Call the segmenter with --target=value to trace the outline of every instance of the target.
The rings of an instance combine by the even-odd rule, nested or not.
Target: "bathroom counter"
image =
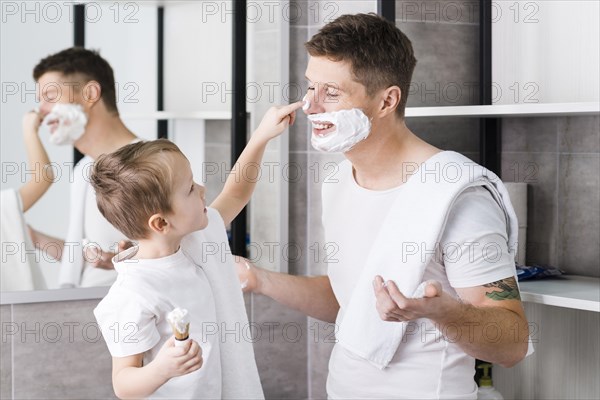
[[[600,312],[600,279],[598,278],[573,275],[565,275],[558,278],[552,278],[530,281],[524,281],[519,283],[521,294],[522,301],[541,304],[596,312]]]

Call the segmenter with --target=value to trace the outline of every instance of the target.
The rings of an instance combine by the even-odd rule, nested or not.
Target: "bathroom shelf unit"
[[[28,304],[33,303],[40,303],[66,301],[95,300],[101,299],[106,296],[110,287],[106,286],[100,287],[72,288],[53,289],[49,290],[19,291],[8,291],[0,293],[0,305]]]
[[[548,116],[563,116],[574,115],[578,116],[589,115],[596,115],[600,114],[600,103],[596,102],[581,102],[579,103],[539,103],[492,105],[443,106],[437,107],[407,107],[405,114],[406,118],[425,117],[469,117],[480,118],[525,117]]]
[[[551,278],[539,280],[519,282],[522,301],[527,302],[560,307],[597,312],[600,312],[600,278],[579,276],[575,275],[565,275],[559,278]]]
[[[531,117],[540,116],[595,115],[600,114],[600,103],[586,102],[582,103],[552,103],[493,105],[446,106],[434,107],[406,107],[406,118],[423,117],[472,117],[476,118],[495,117]],[[231,111],[199,111],[181,112],[157,111],[150,113],[127,113],[122,115],[122,119],[151,120],[197,119],[202,120],[231,120]]]
[[[178,120],[182,119],[205,120],[231,120],[231,111],[198,111],[182,112],[160,111],[155,112],[147,113],[126,113],[121,115],[121,119],[144,120]]]

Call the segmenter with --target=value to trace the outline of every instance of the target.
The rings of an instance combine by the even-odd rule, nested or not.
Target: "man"
[[[64,145],[72,145],[86,156],[74,167],[71,191],[70,218],[67,237],[65,242],[31,230],[33,241],[41,248],[53,249],[53,257],[62,260],[59,275],[59,285],[63,287],[84,286],[103,286],[112,284],[116,276],[110,260],[113,254],[110,249],[126,237],[114,228],[100,213],[96,205],[95,195],[89,183],[90,164],[101,154],[112,152],[125,145],[137,140],[136,136],[126,127],[120,118],[117,106],[115,82],[112,67],[97,52],[76,47],[72,47],[48,56],[40,61],[33,71],[33,76],[37,84],[40,117],[44,118],[51,131],[51,142]],[[87,262],[83,256],[84,245],[86,250],[92,250],[99,247],[98,252],[88,252]],[[55,245],[47,246],[51,242]]]
[[[313,124],[311,143],[322,151],[342,150],[347,160],[341,163],[335,177],[337,182],[323,184],[323,222],[326,242],[338,244],[337,263],[328,264],[328,276],[306,277],[274,273],[254,266],[241,272],[241,280],[248,280],[247,288],[321,320],[333,322],[346,339],[358,332],[344,332],[344,317],[357,302],[359,286],[372,285],[361,312],[374,314],[385,329],[407,323],[401,342],[394,348],[391,359],[379,361],[340,341],[335,345],[330,358],[327,390],[329,398],[476,398],[476,386],[473,380],[475,357],[509,367],[520,361],[527,351],[528,329],[515,278],[514,255],[509,249],[508,228],[503,207],[483,185],[462,190],[449,209],[436,248],[436,257],[429,258],[420,277],[426,284],[422,299],[399,290],[404,272],[393,271],[392,266],[403,266],[400,255],[403,243],[397,243],[398,256],[385,259],[380,269],[398,275],[400,279],[388,280],[378,274],[360,278],[371,260],[379,232],[392,212],[407,212],[392,208],[418,186],[409,179],[418,174],[412,166],[422,166],[448,154],[418,138],[405,124],[404,115],[410,81],[416,63],[410,40],[391,23],[374,14],[342,15],[321,29],[306,45],[310,57],[306,71],[309,86],[307,98],[311,105],[305,110]],[[493,262],[480,251],[451,252],[449,244],[466,251],[469,243],[477,243],[483,248],[492,243],[497,251]],[[418,222],[408,220],[397,230],[401,234],[423,231]],[[418,201],[406,207],[417,215],[422,204]],[[342,118],[351,120],[356,129],[346,130]],[[502,335],[484,331],[490,326],[496,328]],[[355,330],[369,330],[370,326],[365,325]]]

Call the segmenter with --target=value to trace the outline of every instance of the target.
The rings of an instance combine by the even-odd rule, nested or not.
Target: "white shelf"
[[[600,312],[600,278],[578,276],[574,275],[566,275],[560,278],[552,278],[539,280],[519,282],[522,301],[546,305],[584,310],[596,312]]]
[[[58,289],[43,290],[29,291],[9,291],[0,293],[0,305],[15,304],[42,303],[48,302],[67,301],[102,299],[108,293],[109,287],[94,287],[80,288]]]
[[[589,115],[596,115],[600,113],[600,102],[587,102],[585,103],[551,103],[496,105],[451,106],[431,107],[407,107],[405,113],[406,118],[417,117],[447,116],[462,117],[522,117],[545,116]]]
[[[121,115],[121,118],[127,120],[177,120],[182,119],[205,120],[231,120],[231,111],[204,111],[182,112],[156,111],[157,112],[145,113],[125,113]]]
[[[485,117],[522,117],[545,116],[590,115],[600,114],[600,103],[589,102],[587,103],[557,103],[535,104],[491,105],[424,107],[407,107],[405,114],[406,118],[427,117],[472,117],[476,118]],[[180,112],[158,111],[149,113],[126,113],[121,115],[122,119],[153,120],[197,119],[202,120],[231,120],[231,111],[202,111]]]

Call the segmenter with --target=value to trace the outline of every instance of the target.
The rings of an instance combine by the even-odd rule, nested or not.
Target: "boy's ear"
[[[148,225],[150,229],[154,232],[159,234],[163,234],[167,233],[169,228],[169,224],[162,214],[158,213],[151,216],[148,221]]]

